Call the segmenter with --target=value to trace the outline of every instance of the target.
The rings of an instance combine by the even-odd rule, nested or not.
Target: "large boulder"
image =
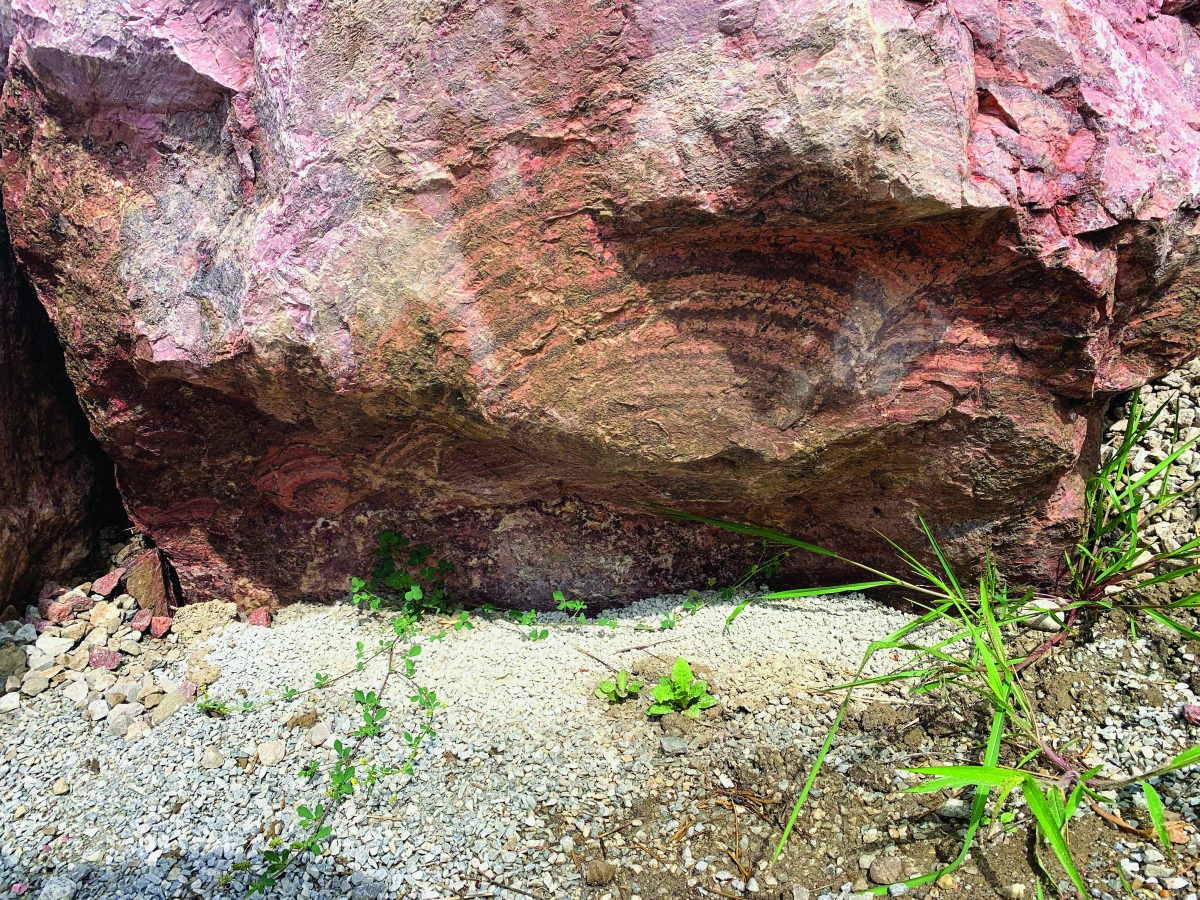
[[[370,565],[376,532],[400,529],[458,563],[461,590],[519,603],[559,588],[582,597],[630,597],[736,570],[754,551],[721,535],[651,517],[624,501],[647,501],[767,523],[872,560],[889,554],[877,532],[910,539],[920,512],[959,562],[976,562],[989,544],[1014,574],[1048,577],[1079,520],[1084,469],[1095,461],[1099,416],[1109,398],[1197,354],[1200,289],[1200,46],[1191,3],[1117,0],[960,1],[685,0],[328,4],[234,0],[0,0],[10,53],[3,109],[3,195],[15,246],[67,349],[68,367],[137,522],[169,556],[191,598],[235,598],[247,609],[282,599],[336,594]]]
[[[47,580],[68,580],[81,573],[96,548],[100,527],[108,523],[116,496],[110,468],[90,431],[66,371],[58,338],[34,292],[16,268],[3,215],[0,210],[0,610],[11,604],[20,609],[38,598],[38,591]]]

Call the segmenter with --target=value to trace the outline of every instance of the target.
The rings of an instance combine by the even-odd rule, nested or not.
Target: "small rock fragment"
[[[76,884],[68,878],[60,876],[53,876],[44,883],[41,891],[38,895],[37,900],[74,900],[77,888]]]
[[[21,686],[21,692],[27,696],[36,696],[40,694],[49,687],[49,680],[39,673],[35,672],[30,672],[23,680]]]
[[[663,753],[667,755],[683,755],[687,753],[688,747],[688,743],[686,738],[674,736],[664,736],[660,738],[660,743]]]
[[[52,793],[59,796],[69,793],[70,787],[66,780],[60,777],[54,784],[52,787]]]
[[[7,693],[0,699],[0,713],[11,713],[16,711],[20,706],[20,696],[18,692]]]
[[[178,691],[171,691],[166,693],[153,709],[151,716],[152,724],[156,727],[188,703],[187,698]]]
[[[247,618],[250,625],[265,627],[270,627],[271,623],[271,618],[270,611],[265,605],[252,610]]]
[[[329,725],[325,722],[319,722],[308,732],[308,741],[313,746],[320,746],[331,737],[332,732]]]
[[[588,864],[585,879],[587,884],[591,886],[601,886],[609,884],[615,876],[616,870],[614,865],[605,860],[599,859],[593,859]]]
[[[124,703],[112,708],[106,720],[106,727],[109,732],[119,737],[124,737],[128,731],[131,724],[144,712],[144,708],[139,704],[133,703]]]
[[[1200,725],[1200,704],[1185,704],[1182,709],[1183,718],[1190,724],[1195,725]]]
[[[210,745],[203,752],[200,762],[202,768],[210,770],[220,768],[224,762],[224,757],[216,747]]]
[[[96,580],[91,586],[90,591],[106,599],[117,588],[121,579],[125,573],[125,568],[118,568]]]
[[[129,623],[129,627],[134,631],[139,632],[144,632],[150,627],[153,617],[153,610],[143,609],[134,614]]]
[[[257,749],[257,756],[260,763],[265,766],[273,766],[283,760],[286,752],[286,746],[283,741],[276,740],[260,744]]]
[[[92,721],[98,721],[106,718],[109,714],[111,707],[105,699],[101,698],[93,701],[87,706],[88,715]]]
[[[46,634],[42,634],[37,640],[35,644],[36,648],[52,658],[55,658],[63,654],[72,649],[74,645],[74,641],[63,637]]]
[[[78,708],[82,708],[86,701],[89,691],[85,680],[72,681],[64,690],[64,698],[73,704]]]
[[[113,670],[117,668],[121,665],[122,659],[121,655],[117,651],[104,648],[95,648],[91,650],[89,657],[89,664],[92,668],[97,669]]]
[[[900,881],[903,876],[902,860],[895,856],[879,856],[872,862],[869,872],[870,879],[877,885],[889,885]]]
[[[164,637],[172,628],[173,620],[171,617],[163,616],[157,616],[152,618],[150,625],[150,633],[153,638],[160,639]]]
[[[90,622],[94,628],[103,628],[109,635],[113,634],[121,627],[122,619],[119,608],[113,603],[105,601],[96,603],[91,612]]]

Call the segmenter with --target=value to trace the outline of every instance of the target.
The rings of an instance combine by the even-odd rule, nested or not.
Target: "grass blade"
[[[764,527],[730,522],[696,515],[656,505],[637,502],[632,504],[668,517],[707,524],[732,532],[760,538],[783,545],[792,547],[816,554],[840,559],[837,553],[815,545],[801,541],[782,533]]]
[[[1051,807],[1033,776],[1027,776],[1022,785],[1022,790],[1029,808],[1037,820],[1043,834],[1064,869],[1079,892],[1081,897],[1088,897],[1088,891],[1074,862],[1061,830],[1061,823],[1057,820]]]
[[[777,599],[789,599],[827,595],[858,591],[865,591],[877,587],[898,585],[898,580],[882,580],[840,585],[834,586],[786,590],[763,595],[762,599],[772,600]]]
[[[1160,796],[1154,787],[1148,782],[1143,781],[1140,785],[1147,803],[1147,808],[1157,837],[1168,857],[1174,859],[1170,838],[1167,828],[1164,807]]]

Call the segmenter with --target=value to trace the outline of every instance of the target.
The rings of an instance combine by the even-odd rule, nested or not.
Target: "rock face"
[[[91,434],[64,366],[62,351],[44,310],[15,266],[4,218],[0,212],[0,609],[32,602],[46,580],[67,580],[78,573],[96,547],[99,528],[106,522],[116,497],[110,467]]]
[[[875,530],[909,541],[921,512],[957,560],[973,562],[989,543],[1012,571],[1046,577],[1073,531],[1106,400],[1197,353],[1200,279],[1200,47],[1194,4],[1084,0],[829,3],[822,0],[609,0],[370,5],[160,0],[0,0],[9,58],[3,109],[3,197],[16,250],[66,346],[68,367],[136,520],[174,563],[190,599],[235,598],[246,609],[283,599],[344,593],[348,576],[368,569],[377,531],[404,531],[457,562],[461,589],[525,604],[558,588],[576,596],[633,596],[739,568],[753,551],[717,534],[648,517],[622,501],[649,501],[770,524],[871,560],[890,555]]]

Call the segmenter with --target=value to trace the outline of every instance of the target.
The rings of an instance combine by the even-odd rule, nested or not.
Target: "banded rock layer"
[[[1200,293],[1200,44],[1193,3],[1113,0],[662,0],[265,3],[255,0],[0,0],[9,74],[3,99],[3,196],[16,251],[66,347],[68,368],[136,521],[172,559],[190,599],[233,598],[244,604],[337,594],[369,565],[376,532],[402,530],[458,563],[459,590],[517,604],[559,589],[584,598],[635,596],[738,570],[754,548],[640,512],[629,500],[759,521],[872,561],[888,555],[877,531],[905,540],[922,513],[955,559],[970,564],[990,545],[1015,575],[1049,578],[1080,514],[1083,474],[1096,455],[1099,416],[1110,398],[1196,355]]]

